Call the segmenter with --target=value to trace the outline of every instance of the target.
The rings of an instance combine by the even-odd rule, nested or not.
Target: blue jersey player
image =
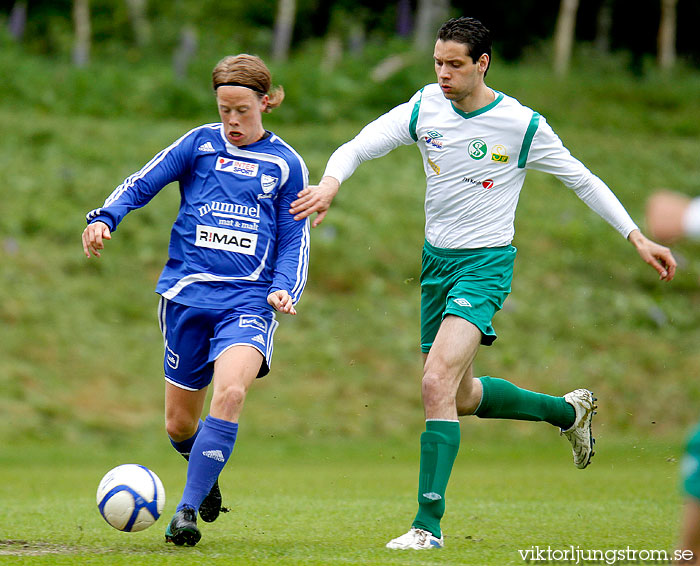
[[[285,94],[280,86],[272,89],[270,73],[262,59],[244,54],[225,58],[213,69],[213,84],[221,122],[192,129],[161,152],[114,190],[102,207],[87,213],[88,225],[82,236],[85,255],[97,257],[127,212],[146,205],[155,194],[171,182],[179,182],[181,205],[171,233],[168,259],[155,289],[160,296],[159,317],[165,344],[164,360],[166,429],[174,447],[188,460],[187,480],[182,498],[166,531],[166,541],[181,545],[195,545],[201,538],[196,515],[211,523],[222,511],[218,477],[233,450],[241,411],[249,385],[269,372],[276,321],[274,311],[293,315],[306,283],[309,254],[309,221],[295,221],[289,211],[291,203],[308,184],[308,171],[301,157],[283,140],[263,127],[262,114],[280,105]],[[209,383],[214,385],[209,414],[203,422],[201,418]]]

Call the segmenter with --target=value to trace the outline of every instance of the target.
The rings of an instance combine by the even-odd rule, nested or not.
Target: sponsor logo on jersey
[[[481,186],[486,189],[491,189],[496,185],[492,179],[483,180],[479,180],[464,176],[461,181],[473,185]]]
[[[257,335],[251,339],[253,341],[259,343],[263,346],[265,346],[265,342],[264,337],[260,334]]]
[[[457,298],[452,300],[458,305],[462,307],[472,307],[471,303],[466,299],[462,298]]]
[[[488,149],[487,145],[483,140],[479,139],[473,139],[468,146],[468,153],[472,159],[479,160],[485,157],[488,153]]]
[[[440,167],[429,158],[428,157],[427,161],[429,165],[438,176],[440,173]]]
[[[509,159],[505,146],[501,145],[495,145],[492,150],[491,156],[491,160],[495,162],[504,163],[508,163]]]
[[[216,218],[217,222],[220,226],[229,226],[248,230],[257,231],[259,226],[260,218],[260,205],[251,206],[217,201],[212,202],[201,206],[198,209],[200,217],[210,213]]]
[[[267,333],[268,327],[267,321],[263,318],[259,316],[255,315],[241,315],[239,322],[239,327],[250,327],[255,328],[263,332]]]
[[[261,186],[264,194],[268,194],[273,191],[277,184],[279,180],[277,177],[271,176],[266,174],[262,174],[261,179]]]
[[[443,143],[441,140],[437,140],[426,136],[424,139],[426,144],[433,147],[434,148],[439,150],[443,149]]]
[[[198,208],[200,217],[211,212],[216,216],[224,216],[228,218],[237,218],[240,220],[247,220],[251,222],[260,222],[260,205],[250,206],[243,204],[235,204],[228,202],[221,202],[214,200],[209,203],[203,205]]]
[[[199,151],[208,152],[214,152],[216,151],[211,142],[209,141],[199,146],[198,149]]]
[[[195,246],[226,251],[248,255],[254,255],[258,238],[257,234],[251,234],[244,232],[211,226],[197,225]]]
[[[433,147],[437,149],[443,149],[443,141],[439,140],[444,136],[436,130],[429,130],[424,137],[424,140],[426,144]]]
[[[216,170],[229,173],[250,177],[255,177],[257,174],[259,166],[257,163],[252,163],[223,157],[219,157],[216,162]]]
[[[166,347],[166,360],[169,367],[173,369],[178,369],[179,365],[179,355],[174,352],[168,347]]]

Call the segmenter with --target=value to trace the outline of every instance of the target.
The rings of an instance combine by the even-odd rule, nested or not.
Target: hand
[[[285,314],[296,315],[297,313],[293,305],[292,299],[286,290],[279,290],[269,294],[266,301],[277,311]]]
[[[674,277],[677,264],[675,259],[669,248],[665,247],[654,242],[645,237],[639,230],[634,230],[628,235],[628,240],[634,245],[642,259],[656,270],[660,276],[660,280],[667,281],[671,281]]]
[[[87,258],[91,258],[91,253],[96,257],[102,256],[98,250],[104,249],[104,244],[103,240],[111,240],[111,232],[108,226],[104,222],[98,221],[88,225],[82,233],[82,239],[84,252]]]
[[[317,227],[323,220],[334,198],[338,192],[341,183],[333,177],[324,176],[318,186],[309,186],[298,193],[298,199],[291,203],[290,213],[294,215],[294,220],[300,220],[305,218],[316,212],[317,216],[312,223],[312,227]]]

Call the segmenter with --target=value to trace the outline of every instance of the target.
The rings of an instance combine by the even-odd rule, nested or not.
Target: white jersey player
[[[445,492],[460,442],[459,415],[544,421],[558,427],[571,443],[575,466],[585,469],[593,455],[592,419],[596,400],[588,389],[578,389],[560,397],[524,390],[505,380],[486,376],[474,378],[472,365],[480,344],[489,345],[497,338],[491,321],[510,291],[515,249],[511,244],[515,211],[527,168],[552,173],[634,245],[642,259],[654,267],[662,280],[671,281],[677,265],[670,251],[645,237],[607,186],[569,153],[542,116],[484,84],[491,59],[491,33],[476,19],[463,17],[446,22],[439,31],[433,55],[438,83],[425,86],[408,101],[366,126],[357,137],[339,148],[330,158],[321,182],[302,191],[290,210],[299,220],[317,212],[313,227],[321,222],[339,188],[361,162],[384,155],[400,145],[416,143],[421,151],[427,182],[425,204],[426,219],[421,278],[421,348],[425,356],[422,391],[427,430],[422,434],[417,514],[408,532],[386,544],[391,549],[430,549],[444,546],[440,523],[445,510]]]

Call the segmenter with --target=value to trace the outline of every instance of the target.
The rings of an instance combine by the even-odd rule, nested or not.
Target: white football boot
[[[595,403],[596,399],[591,391],[584,389],[578,389],[564,395],[564,399],[574,407],[576,415],[574,423],[569,429],[565,430],[562,429],[560,434],[565,435],[568,439],[572,446],[573,458],[576,467],[582,469],[588,466],[594,453],[593,448],[595,441],[592,435],[592,419],[596,412],[597,406]]]
[[[428,531],[412,527],[406,534],[392,540],[386,544],[386,548],[403,550],[408,549],[414,549],[418,550],[440,548],[444,547],[444,541],[443,537],[438,538]]]

